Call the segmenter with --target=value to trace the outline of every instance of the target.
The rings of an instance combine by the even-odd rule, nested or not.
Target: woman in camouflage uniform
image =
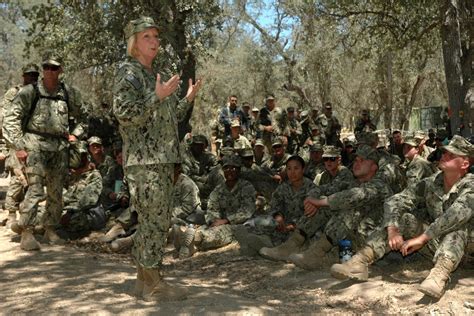
[[[171,300],[184,298],[186,294],[183,289],[173,287],[165,283],[160,276],[160,268],[171,217],[171,201],[173,189],[173,176],[174,164],[181,161],[178,131],[178,121],[183,119],[201,85],[200,79],[194,85],[190,79],[186,97],[180,100],[175,94],[180,81],[179,75],[175,75],[165,82],[161,82],[161,77],[153,68],[153,61],[159,50],[158,28],[152,18],[142,17],[130,22],[125,29],[125,35],[127,39],[127,59],[118,67],[114,83],[114,114],[119,123],[119,129],[123,139],[124,169],[130,192],[132,204],[138,213],[139,226],[134,238],[134,247],[132,252],[137,264],[137,273],[136,294],[146,299]]]

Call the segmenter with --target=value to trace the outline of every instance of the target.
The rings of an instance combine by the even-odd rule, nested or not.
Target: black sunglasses
[[[324,156],[323,161],[330,161],[334,162],[339,158],[337,157],[325,157]]]
[[[43,65],[43,70],[50,71],[58,71],[60,68],[60,66],[52,65]]]

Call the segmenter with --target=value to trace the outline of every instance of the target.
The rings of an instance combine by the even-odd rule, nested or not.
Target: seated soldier
[[[271,156],[271,159],[262,164],[262,168],[266,169],[271,175],[272,173],[273,178],[277,183],[281,183],[286,177],[285,168],[286,162],[290,155],[286,153],[286,149],[281,138],[282,137],[276,137],[272,143],[272,148],[273,152]]]
[[[257,194],[262,195],[269,201],[274,191],[278,185],[273,179],[272,175],[266,170],[258,165],[254,163],[254,154],[251,148],[247,148],[249,149],[244,149],[240,152],[240,156],[242,161],[242,165],[240,174],[241,178],[250,182],[257,190]]]
[[[235,152],[238,153],[242,150],[248,148],[252,148],[250,142],[245,136],[241,135],[241,125],[239,121],[240,120],[232,120],[231,127],[230,131],[232,131],[230,135],[233,141],[233,147]]]
[[[450,275],[458,266],[465,252],[474,241],[473,231],[474,227],[473,215],[474,211],[474,176],[468,173],[470,163],[469,159],[474,157],[474,146],[461,136],[455,135],[449,144],[443,147],[443,152],[439,165],[440,171],[408,187],[400,193],[393,196],[385,202],[383,230],[377,231],[370,236],[364,248],[359,251],[348,261],[342,264],[336,264],[331,267],[331,274],[335,277],[341,279],[349,278],[364,281],[368,281],[368,266],[392,250],[401,252],[404,256],[420,250],[428,250],[434,254],[433,260],[434,266],[427,278],[421,284],[418,290],[427,295],[439,299],[444,293],[445,287]]]
[[[310,178],[308,179],[314,180],[317,174],[323,172],[325,168],[322,157],[323,151],[323,145],[318,142],[314,142],[309,148],[309,157],[305,165],[304,176]]]
[[[261,250],[264,246],[269,247],[276,246],[287,240],[289,235],[296,229],[296,224],[298,220],[304,213],[304,200],[308,194],[315,186],[312,181],[303,175],[305,163],[301,157],[296,155],[290,157],[286,163],[286,167],[288,179],[278,186],[273,194],[270,204],[270,216],[259,216],[250,221],[245,224],[249,229],[239,229],[237,238],[242,249],[249,254],[253,254]]]
[[[107,168],[103,168],[101,175],[103,180],[103,189],[101,195],[101,203],[105,209],[113,211],[117,208],[120,208],[120,202],[117,198],[118,193],[120,189],[124,178],[122,154],[122,141],[118,141],[113,144],[113,155],[114,159],[113,162],[107,162],[108,166]]]
[[[369,233],[376,229],[382,220],[382,209],[384,198],[390,195],[391,191],[386,183],[375,176],[378,169],[378,155],[375,149],[362,145],[357,150],[357,156],[352,170],[357,182],[348,183],[350,188],[328,195],[318,187],[310,192],[304,202],[304,214],[298,221],[296,225],[297,228],[285,243],[275,248],[262,248],[260,253],[269,259],[284,261],[288,260],[305,269],[315,269],[320,267],[322,258],[341,240],[347,239],[352,240],[354,244],[361,243]],[[307,250],[302,253],[304,243],[318,232],[323,232],[320,238],[312,243]],[[324,193],[327,197],[321,197]]]
[[[419,154],[419,140],[410,136],[406,136],[404,142],[403,147],[405,158],[405,173],[407,181],[408,186],[422,179],[432,175],[435,171],[435,167],[431,163],[421,156]]]
[[[334,181],[351,181],[353,178],[352,172],[341,164],[341,149],[337,147],[333,146],[324,146],[322,158],[324,162],[325,170],[317,175],[314,179],[314,183],[318,186],[325,185],[330,185]]]
[[[266,147],[261,139],[256,139],[253,150],[254,150],[254,160],[256,165],[261,166],[266,163],[267,160],[269,160],[269,155],[266,151]]]
[[[256,193],[254,187],[247,181],[240,178],[240,174],[241,162],[239,157],[235,155],[228,155],[223,157],[223,168],[225,179],[225,183],[217,186],[211,194],[209,200],[207,212],[205,216],[206,224],[200,227],[196,231],[193,227],[189,227],[183,234],[187,238],[183,238],[186,245],[189,245],[189,255],[192,255],[196,248],[201,251],[222,247],[232,242],[234,239],[233,231],[234,225],[242,224],[254,214],[255,208]]]
[[[100,205],[99,200],[102,189],[102,179],[98,170],[96,170],[94,164],[89,161],[87,151],[84,143],[84,146],[79,147],[80,159],[76,165],[70,163],[70,176],[67,190],[63,194],[63,207],[64,211],[60,222],[62,230],[66,231],[70,237],[78,237],[83,234],[90,232],[90,230],[97,230],[105,227],[106,218],[105,211]]]

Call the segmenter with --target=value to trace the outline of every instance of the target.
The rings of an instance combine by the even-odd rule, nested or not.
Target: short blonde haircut
[[[135,45],[136,43],[136,34],[131,35],[127,41],[127,55],[134,58],[137,58],[138,56]]]

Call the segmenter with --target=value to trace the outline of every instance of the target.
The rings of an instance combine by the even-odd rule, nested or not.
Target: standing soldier
[[[138,214],[138,228],[134,236],[132,253],[137,265],[136,295],[148,300],[165,300],[182,299],[187,295],[185,290],[166,284],[161,275],[161,267],[163,252],[171,222],[174,164],[181,162],[180,141],[178,133],[178,121],[184,119],[201,85],[200,79],[195,84],[189,79],[186,96],[180,100],[176,95],[180,79],[178,75],[174,75],[166,82],[161,82],[161,77],[153,66],[153,62],[161,48],[158,36],[158,28],[153,19],[149,17],[141,17],[128,23],[125,29],[125,36],[127,40],[127,57],[118,68],[114,82],[114,114],[119,123],[120,133],[123,139],[123,151],[125,176],[129,186],[131,202]]]
[[[62,71],[62,59],[52,52],[47,52],[43,60],[43,79],[37,84],[28,85],[21,89],[5,113],[3,131],[4,137],[20,162],[26,164],[26,173],[28,181],[28,189],[20,213],[19,227],[22,231],[20,247],[24,250],[38,250],[40,247],[33,235],[33,226],[35,222],[39,202],[46,199],[46,212],[43,219],[45,230],[44,239],[52,243],[62,243],[54,228],[59,222],[62,209],[62,190],[64,186],[68,168],[68,150],[70,142],[75,142],[84,134],[86,114],[78,91],[59,80],[59,76]]]
[[[5,207],[8,212],[7,225],[10,228],[17,223],[16,212],[19,211],[19,206],[24,197],[25,190],[27,186],[26,178],[24,174],[24,168],[18,160],[15,154],[15,150],[11,150],[5,163],[6,169],[12,170],[10,181],[7,192],[5,202]],[[35,64],[31,63],[23,67],[23,85],[18,85],[8,90],[4,97],[1,107],[1,126],[3,126],[3,116],[22,87],[31,84],[38,82],[39,72],[39,67]]]

